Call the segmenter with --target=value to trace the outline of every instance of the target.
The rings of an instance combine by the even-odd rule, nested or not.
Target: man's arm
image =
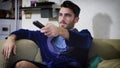
[[[90,33],[87,29],[85,29],[79,32],[73,31],[69,31],[69,39],[70,45],[76,46],[74,45],[76,44],[81,47],[88,48],[91,46],[92,41],[92,37]],[[81,45],[78,45],[79,44]]]
[[[52,24],[48,23],[45,27],[41,28],[41,32],[45,34],[46,36],[51,37],[61,36],[66,39],[68,40],[69,38],[69,34],[68,30],[62,27],[58,27]]]
[[[12,51],[15,56],[16,52],[16,47],[15,43],[16,35],[13,34],[9,36],[8,37],[3,45],[2,49],[2,53],[5,58],[5,59],[9,59],[11,53]]]

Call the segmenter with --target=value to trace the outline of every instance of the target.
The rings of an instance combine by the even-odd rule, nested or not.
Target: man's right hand
[[[15,42],[16,36],[14,35],[10,35],[3,45],[2,49],[2,53],[5,59],[9,59],[12,52],[13,52],[14,55],[16,55],[16,47]]]

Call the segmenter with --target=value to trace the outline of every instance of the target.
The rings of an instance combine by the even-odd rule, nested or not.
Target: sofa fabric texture
[[[118,39],[94,39],[92,45],[89,56],[91,57],[97,55],[98,55],[104,59],[107,60],[111,59],[120,58],[120,40]]]
[[[98,62],[97,68],[120,68],[120,39],[93,39],[92,47],[91,47],[89,55],[89,59],[90,59],[96,56],[99,56],[102,60],[99,64]],[[1,55],[2,46],[5,41],[6,40],[1,40],[0,43],[0,68],[10,68],[10,64],[11,65],[16,61],[21,59],[25,59],[39,62],[42,62],[42,59],[40,53],[40,48],[38,48],[38,47],[33,41],[24,39],[22,39],[17,41],[16,42],[17,49],[17,54],[15,55],[12,54],[10,59],[5,60],[2,54]]]
[[[22,59],[26,59],[35,61],[40,62],[42,61],[41,58],[40,54],[39,49],[36,44],[32,41],[23,39],[24,40],[20,40],[16,41],[16,47],[17,45],[16,52],[18,54],[14,55],[11,55],[11,58],[7,60],[6,61],[1,53],[2,47],[2,46],[5,41],[5,40],[0,41],[0,68],[9,68],[11,64],[12,65],[15,61]]]

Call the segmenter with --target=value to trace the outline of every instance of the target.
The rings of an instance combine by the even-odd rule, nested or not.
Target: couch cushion
[[[110,60],[105,60],[98,64],[98,68],[120,68],[120,59],[114,59]]]
[[[93,42],[92,46],[90,50],[89,57],[94,57],[92,56],[98,55],[104,59],[111,59],[120,58],[120,40],[112,39],[93,39]]]
[[[102,58],[98,56],[94,56],[93,59],[92,57],[88,65],[88,68],[97,68],[98,64],[103,60]]]

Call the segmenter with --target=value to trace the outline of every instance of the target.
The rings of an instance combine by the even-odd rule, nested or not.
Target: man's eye
[[[71,15],[70,14],[66,14],[65,16],[70,17]]]

